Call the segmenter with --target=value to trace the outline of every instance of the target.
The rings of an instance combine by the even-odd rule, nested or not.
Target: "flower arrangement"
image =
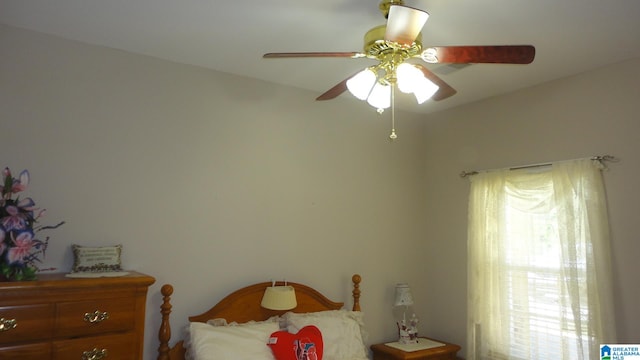
[[[29,197],[20,198],[18,194],[27,189],[30,178],[29,173],[26,169],[21,172],[18,178],[13,178],[8,166],[2,172],[3,181],[0,185],[1,198],[0,203],[0,280],[9,281],[35,280],[36,272],[41,270],[35,265],[40,261],[40,254],[44,257],[49,238],[47,235],[43,240],[36,238],[36,234],[43,230],[56,228],[65,223],[63,221],[54,226],[40,226],[35,225],[47,210],[35,208],[35,202]]]

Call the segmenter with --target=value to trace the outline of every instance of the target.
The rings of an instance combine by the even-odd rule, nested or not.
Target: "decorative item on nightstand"
[[[261,301],[261,307],[272,310],[291,310],[297,306],[297,302],[294,287],[286,285],[286,281],[283,286],[276,286],[275,281],[273,281],[271,287],[267,287]]]
[[[418,342],[418,319],[413,311],[413,306],[414,302],[410,287],[407,283],[400,283],[396,285],[395,294],[395,299],[393,311],[398,330],[399,343],[404,344],[414,344]]]

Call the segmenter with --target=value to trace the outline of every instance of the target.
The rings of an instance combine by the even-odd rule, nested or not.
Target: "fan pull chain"
[[[394,107],[395,99],[395,84],[391,82],[391,133],[388,137],[392,140],[396,140],[397,136],[395,132],[395,105]]]

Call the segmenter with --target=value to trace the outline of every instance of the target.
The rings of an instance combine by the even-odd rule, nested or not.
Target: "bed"
[[[163,302],[160,309],[162,319],[158,335],[160,343],[157,360],[171,360],[246,359],[264,360],[296,359],[289,354],[291,346],[281,346],[297,336],[320,337],[318,349],[319,355],[309,356],[308,359],[343,360],[368,360],[368,352],[365,346],[366,336],[363,326],[363,317],[360,307],[360,275],[356,274],[352,276],[352,289],[353,305],[351,310],[344,309],[344,303],[330,300],[318,291],[306,285],[288,282],[295,290],[297,305],[293,310],[269,310],[260,306],[266,288],[274,285],[270,282],[259,283],[241,288],[228,295],[204,313],[190,317],[185,339],[178,340],[173,347],[170,346],[172,331],[170,324],[172,285],[168,284],[162,286]],[[276,285],[284,285],[279,281]]]

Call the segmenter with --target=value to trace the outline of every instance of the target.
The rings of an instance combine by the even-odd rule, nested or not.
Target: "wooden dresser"
[[[88,360],[110,359],[127,360],[139,360],[143,358],[143,347],[146,297],[148,287],[155,282],[155,278],[136,272],[131,272],[127,275],[120,277],[86,278],[68,278],[61,274],[39,274],[37,281],[21,282],[0,282],[0,359],[21,360],[25,359]]]

